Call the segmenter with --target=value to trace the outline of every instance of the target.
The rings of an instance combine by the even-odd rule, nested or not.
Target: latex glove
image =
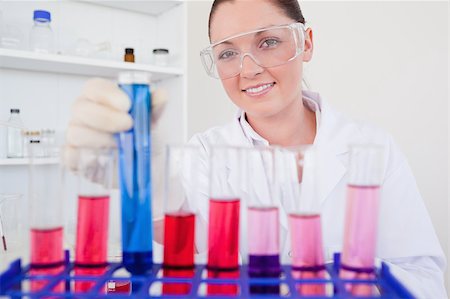
[[[113,136],[114,134],[128,130],[132,127],[133,120],[128,113],[131,103],[128,97],[116,84],[111,81],[99,78],[94,78],[87,81],[82,91],[81,95],[77,98],[72,107],[72,113],[66,134],[66,142],[64,150],[63,160],[64,164],[72,170],[77,170],[78,152],[80,147],[103,148],[116,148],[116,141]],[[161,115],[167,100],[166,94],[162,90],[152,91],[152,128],[156,125]]]

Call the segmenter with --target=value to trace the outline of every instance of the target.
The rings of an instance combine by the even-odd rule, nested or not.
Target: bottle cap
[[[118,83],[121,84],[149,84],[150,82],[151,77],[151,73],[135,71],[133,72],[123,72],[119,73],[118,78]]]
[[[134,49],[132,48],[125,48],[125,54],[134,54]]]
[[[157,49],[153,49],[153,54],[169,54],[169,50],[165,48],[155,48]]]
[[[44,20],[51,22],[51,15],[49,11],[41,10],[34,10],[33,16],[33,20],[45,21]]]
[[[11,108],[13,109],[10,109],[10,113],[20,113],[20,109],[15,108]]]

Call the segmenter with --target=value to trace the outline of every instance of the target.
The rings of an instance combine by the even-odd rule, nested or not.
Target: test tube
[[[366,144],[360,144],[350,146],[350,158],[346,208],[345,226],[341,264],[340,277],[346,279],[370,279],[374,277],[374,263],[375,257],[380,189],[383,173],[383,147],[378,145]],[[370,284],[355,283],[346,285],[346,289],[354,295],[372,295],[375,290]]]
[[[281,273],[279,254],[280,243],[279,236],[279,208],[275,201],[280,195],[276,183],[276,178],[278,170],[275,159],[275,149],[267,147],[253,148],[246,150],[245,160],[247,169],[244,175],[246,176],[243,180],[246,186],[247,217],[248,247],[249,256],[248,265],[249,277],[279,277]],[[250,292],[253,294],[279,294],[280,289],[278,285],[266,286],[250,285]],[[255,182],[255,178],[254,174],[258,174],[259,180]],[[257,188],[249,187],[257,184]]]
[[[293,147],[282,149],[281,158],[285,166],[283,182],[284,196],[289,197],[283,200],[292,204],[287,205],[288,221],[290,232],[293,278],[304,280],[313,279],[321,279],[325,278],[325,273],[320,208],[317,192],[318,169],[321,161],[318,156],[319,153],[317,148],[306,144],[305,146]],[[304,281],[296,286],[299,294],[304,295],[325,295],[325,284],[319,283],[309,283]]]
[[[194,210],[190,207],[189,202],[195,202],[199,200],[198,195],[198,186],[197,181],[198,177],[199,155],[199,147],[195,146],[168,146],[166,152],[165,194],[164,215],[164,248],[163,273],[165,277],[192,277],[194,273],[195,226],[196,216]],[[188,283],[163,283],[163,294],[170,294],[185,295],[189,293],[191,285]]]
[[[99,276],[105,272],[107,265],[107,256],[108,234],[110,192],[113,170],[113,152],[109,149],[82,148],[79,150],[78,163],[78,200],[77,223],[77,229],[75,253],[75,275]],[[75,282],[75,292],[87,292],[96,282],[80,280]]]
[[[151,114],[151,97],[149,89],[149,74],[141,72],[125,72],[119,74],[118,82],[121,88],[129,97],[131,101],[131,107],[129,113],[133,119],[133,126],[129,131],[118,134],[119,168],[122,215],[122,239],[123,263],[126,269],[132,274],[144,274],[152,268],[152,228],[151,193],[151,138],[150,134]]]
[[[213,146],[211,149],[210,160],[210,189],[209,212],[208,241],[208,260],[207,265],[209,278],[237,278],[239,274],[238,262],[239,244],[240,210],[242,174],[244,173],[243,149],[238,147],[224,146]],[[233,284],[214,284],[210,283],[207,287],[207,291],[208,295],[236,295],[238,291],[237,285]]]
[[[63,211],[62,207],[64,199],[62,192],[63,181],[64,177],[62,169],[58,164],[45,164],[39,163],[39,158],[35,157],[41,153],[35,149],[34,144],[30,144],[28,151],[30,156],[29,179],[29,213],[28,211],[30,234],[30,275],[53,275],[59,273],[64,270],[63,233]],[[30,288],[32,292],[36,292],[42,289],[48,282],[46,279],[33,279],[30,283]],[[54,292],[64,292],[64,282],[60,282],[51,290]]]

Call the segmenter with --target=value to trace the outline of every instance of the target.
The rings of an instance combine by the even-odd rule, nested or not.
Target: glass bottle
[[[33,14],[34,25],[31,30],[30,35],[30,49],[35,52],[42,53],[54,53],[54,41],[53,32],[50,26],[51,20],[51,16],[50,12],[43,10],[35,10]]]
[[[135,62],[134,49],[132,48],[126,48],[125,50],[124,61],[126,62],[130,62],[134,63]]]
[[[7,158],[23,158],[23,149],[22,132],[23,124],[20,117],[20,109],[10,109],[10,117],[8,121],[7,132],[8,147],[7,152]]]

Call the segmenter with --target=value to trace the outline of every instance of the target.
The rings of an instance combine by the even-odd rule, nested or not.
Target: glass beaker
[[[77,222],[77,230],[75,252],[75,274],[94,276],[104,274],[107,264],[108,240],[110,192],[114,167],[114,157],[112,149],[79,148],[77,165],[78,175],[78,199]],[[86,292],[96,283],[90,281],[75,281],[75,292]]]
[[[248,250],[249,255],[248,264],[249,277],[280,277],[281,271],[279,253],[280,249],[279,228],[279,208],[276,202],[280,195],[276,182],[279,169],[276,164],[275,155],[275,149],[268,147],[258,147],[245,150],[245,159],[244,159],[246,170],[243,178],[245,193],[245,200],[247,204],[247,228]],[[280,290],[279,285],[267,286],[250,285],[250,292],[253,294],[278,294]]]
[[[288,221],[290,233],[293,277],[299,279],[321,279],[325,277],[324,255],[323,250],[321,218],[320,213],[320,203],[317,195],[318,171],[321,161],[318,149],[310,144],[304,146],[281,148],[279,152],[279,158],[284,167],[283,177],[280,179],[283,196],[288,197],[282,200],[292,203],[286,207],[288,215]],[[325,295],[325,284],[315,283],[302,283],[297,285],[297,290],[300,295]]]
[[[209,213],[208,242],[208,260],[207,265],[209,278],[236,278],[239,276],[238,265],[239,243],[240,231],[240,220],[242,189],[242,180],[245,169],[244,164],[244,148],[228,146],[212,146],[210,156],[210,172],[209,176],[210,188]],[[237,285],[231,284],[208,284],[207,289],[208,295],[235,295],[238,291]]]
[[[384,161],[383,152],[384,148],[382,146],[370,144],[360,144],[350,146],[350,158],[346,208],[343,247],[341,258],[341,265],[340,276],[345,279],[369,279],[374,278],[374,268],[378,219],[380,188],[382,182]],[[374,291],[373,287],[369,284],[361,284],[347,284],[347,290],[354,295],[372,295]]]
[[[28,215],[29,219],[30,237],[30,275],[51,275],[61,272],[64,268],[63,235],[63,203],[64,199],[63,194],[64,171],[59,164],[41,164],[36,156],[36,150],[35,146],[32,142],[29,147],[30,160],[29,175],[29,211]],[[48,282],[44,279],[42,280],[31,280],[31,291],[38,291]],[[58,292],[64,291],[64,283],[60,283],[54,287],[53,291]]]
[[[164,258],[163,265],[165,277],[192,277],[194,273],[195,226],[196,217],[195,212],[189,205],[189,202],[197,202],[199,199],[198,182],[198,173],[200,148],[196,146],[168,146],[166,152],[165,194],[164,209]],[[190,289],[190,284],[184,283],[163,283],[163,294],[172,294],[185,295],[189,293]]]

